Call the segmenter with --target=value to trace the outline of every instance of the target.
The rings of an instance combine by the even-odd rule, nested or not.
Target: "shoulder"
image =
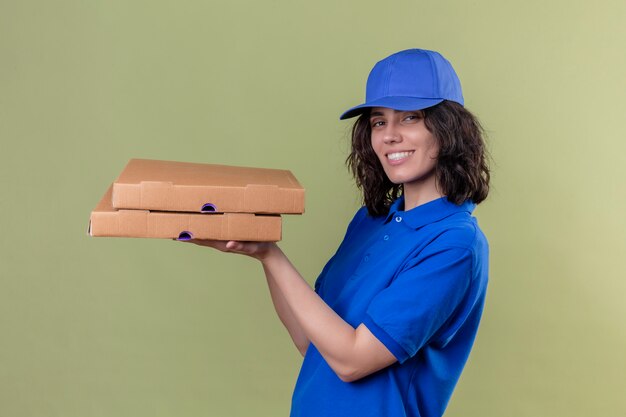
[[[367,209],[364,205],[356,212],[351,220],[348,225],[346,233],[346,236],[350,234],[354,229],[356,229],[365,222],[371,220],[372,218],[368,213]]]
[[[441,220],[433,225],[437,230],[431,245],[440,248],[455,248],[464,249],[473,254],[479,254],[488,249],[487,239],[481,230],[475,218],[470,213],[464,212],[460,212]]]

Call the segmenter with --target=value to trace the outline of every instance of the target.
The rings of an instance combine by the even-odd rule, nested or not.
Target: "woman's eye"
[[[372,121],[371,124],[372,127],[378,127],[383,125],[385,123],[382,121]]]
[[[418,120],[419,118],[419,116],[415,114],[410,114],[412,115],[407,115],[405,118],[406,121],[411,121]]]

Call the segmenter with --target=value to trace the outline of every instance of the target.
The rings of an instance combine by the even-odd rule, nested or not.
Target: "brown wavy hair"
[[[477,204],[481,202],[487,197],[489,190],[490,172],[487,160],[488,156],[483,138],[484,132],[477,118],[460,104],[446,100],[434,106],[422,110],[425,126],[433,135],[440,146],[435,170],[437,186],[450,202],[460,204],[468,199]],[[357,120],[352,129],[352,143],[351,152],[345,161],[354,176],[358,187],[363,192],[363,202],[371,216],[387,214],[391,203],[402,194],[402,185],[392,183],[386,175],[380,162],[371,145],[370,111],[366,110]]]

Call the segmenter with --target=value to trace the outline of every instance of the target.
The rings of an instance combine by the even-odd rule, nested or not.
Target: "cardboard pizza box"
[[[220,240],[259,241],[279,241],[281,237],[281,231],[282,223],[280,215],[259,215],[251,213],[226,213],[222,214],[182,213],[127,209],[115,209],[112,204],[112,186],[107,192],[91,214],[88,233],[92,236],[107,237],[123,237],[180,239],[187,240],[191,238]]]
[[[113,185],[112,206],[118,209],[137,209],[182,212],[192,212],[302,214],[304,210],[304,189],[289,170],[241,167],[221,165],[141,159],[131,159]]]

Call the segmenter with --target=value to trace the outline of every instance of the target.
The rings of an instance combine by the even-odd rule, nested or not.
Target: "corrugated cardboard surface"
[[[182,232],[187,233],[192,237],[199,239],[253,241],[279,241],[281,237],[281,229],[282,223],[280,215],[257,215],[249,213],[235,213],[213,214],[159,212],[144,210],[116,210],[112,205],[112,187],[110,187],[95,209],[91,213],[89,228],[90,236],[111,237],[179,238]]]
[[[206,210],[224,213],[254,213],[299,214],[304,213],[304,190],[290,171],[274,169],[238,167],[222,165],[138,159],[131,159],[113,186],[113,207],[120,209],[124,208],[182,212],[201,212]]]

